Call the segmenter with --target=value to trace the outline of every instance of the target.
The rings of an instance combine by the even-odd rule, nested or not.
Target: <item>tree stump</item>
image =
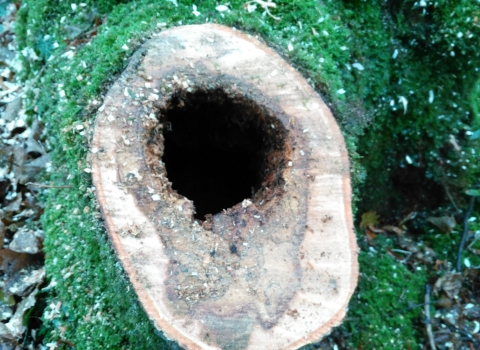
[[[356,240],[353,231],[348,154],[340,130],[326,105],[305,80],[276,53],[251,36],[223,26],[207,24],[173,28],[156,34],[134,54],[126,70],[110,89],[98,113],[92,146],[92,171],[97,197],[113,246],[145,310],[155,325],[168,338],[189,349],[291,349],[317,341],[342,321],[350,298],[356,285],[358,273]]]

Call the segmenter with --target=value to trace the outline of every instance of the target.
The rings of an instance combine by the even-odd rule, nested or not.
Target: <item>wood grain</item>
[[[342,321],[358,278],[357,249],[352,220],[349,160],[342,135],[329,109],[301,75],[272,50],[251,36],[223,26],[207,24],[173,28],[156,34],[133,56],[126,70],[111,87],[98,114],[92,146],[92,173],[98,201],[114,248],[145,310],[158,329],[186,349],[292,349],[319,340]],[[243,108],[245,122],[255,126],[278,145],[266,152],[267,174],[261,188],[248,201],[214,214],[210,221],[194,220],[194,203],[174,191],[162,160],[164,133],[163,115],[173,108],[180,108],[198,92],[212,94],[214,102],[219,92]],[[182,103],[172,105],[172,96]],[[228,118],[237,118],[233,112]]]

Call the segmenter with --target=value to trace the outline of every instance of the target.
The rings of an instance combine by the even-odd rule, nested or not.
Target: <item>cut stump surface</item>
[[[113,245],[147,314],[166,337],[189,349],[292,349],[319,340],[343,319],[358,277],[357,248],[353,230],[348,156],[342,135],[329,109],[307,82],[275,52],[251,36],[222,26],[211,24],[179,27],[158,33],[134,54],[126,70],[110,89],[98,113],[92,148],[92,172],[98,200]]]

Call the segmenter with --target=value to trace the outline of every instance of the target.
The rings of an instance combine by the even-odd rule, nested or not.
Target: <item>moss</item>
[[[370,194],[362,198],[361,207],[365,209],[383,208],[383,212],[401,207],[406,195],[398,188],[406,184],[399,179],[415,172],[421,178],[418,185],[428,186],[430,179],[459,194],[471,180],[479,175],[478,162],[478,153],[472,153],[465,134],[471,127],[474,107],[468,98],[479,75],[480,53],[477,49],[479,30],[478,22],[478,8],[469,1],[427,3],[427,7],[420,7],[419,2],[409,1],[390,1],[381,6],[379,2],[350,2],[344,6],[352,10],[351,27],[355,27],[355,39],[361,55],[366,55],[373,65],[367,82],[363,81],[364,86],[363,95],[366,105],[366,110],[373,114],[374,123],[367,129],[358,146],[367,174],[364,190]],[[460,148],[468,148],[459,152],[449,143],[454,137]],[[432,200],[423,207],[434,207],[440,203]],[[405,109],[401,102],[402,96],[408,103]],[[382,26],[389,28],[383,31]]]
[[[456,262],[458,251],[458,247],[463,230],[463,222],[456,225],[455,229],[448,233],[443,233],[435,228],[429,229],[427,233],[424,236],[425,244],[430,247],[436,252],[438,260],[443,261]],[[477,213],[473,213],[469,223],[469,232],[474,235],[475,239],[466,246],[462,255],[463,261],[468,260],[471,266],[480,267],[480,214],[478,211]]]
[[[478,178],[478,145],[469,140],[467,132],[480,128],[478,66],[480,61],[475,39],[479,36],[478,9],[469,1],[439,1],[422,9],[413,1],[278,1],[273,13],[280,21],[262,15],[261,8],[250,14],[242,8],[244,1],[230,1],[231,11],[222,13],[215,10],[216,1],[195,2],[201,16],[192,15],[192,1],[155,1],[85,1],[86,6],[72,7],[73,1],[26,0],[19,11],[16,28],[19,48],[34,48],[39,60],[24,59],[23,78],[42,74],[35,89],[29,92],[29,114],[41,118],[47,126],[47,144],[53,151],[54,168],[50,179],[56,183],[73,185],[73,189],[45,191],[45,211],[43,223],[47,236],[45,244],[49,280],[58,283],[49,290],[44,329],[47,342],[63,337],[75,343],[78,348],[127,348],[144,349],[169,346],[158,337],[138,303],[108,241],[97,209],[87,163],[88,135],[104,93],[110,83],[125,66],[129,56],[159,25],[169,27],[181,24],[216,22],[236,27],[260,36],[302,72],[332,108],[346,138],[351,158],[355,192],[362,209],[398,202],[402,197],[391,181],[411,168],[418,169],[422,177],[460,190]],[[420,309],[408,309],[408,302],[420,303],[426,276],[424,270],[410,271],[390,258],[383,249],[392,243],[384,242],[378,253],[362,251],[359,257],[363,276],[343,328],[351,334],[350,347],[380,348],[394,340],[395,347],[416,348],[421,338],[416,326],[420,318]],[[77,38],[93,40],[70,49],[66,43]],[[448,140],[453,134],[464,153],[455,151]],[[89,36],[100,18],[102,23],[95,38]],[[73,126],[82,123],[88,130],[81,133]],[[405,110],[400,96],[408,102]],[[409,289],[403,288],[407,278]],[[399,302],[392,306],[391,298]]]
[[[383,349],[390,349],[394,347],[398,349],[421,349],[423,345],[422,332],[424,326],[421,321],[423,307],[417,307],[422,305],[425,285],[428,281],[427,270],[422,266],[416,266],[414,271],[387,254],[385,249],[393,247],[393,242],[389,239],[378,237],[375,242],[375,249],[363,249],[359,256],[361,271],[360,281],[356,293],[350,302],[348,317],[340,328],[347,334],[352,334],[348,339],[348,348]]]

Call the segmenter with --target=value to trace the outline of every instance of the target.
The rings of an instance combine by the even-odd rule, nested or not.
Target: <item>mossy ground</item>
[[[45,192],[45,211],[43,223],[46,234],[45,248],[48,277],[57,284],[47,292],[48,305],[44,319],[44,335],[47,342],[62,338],[74,343],[78,349],[108,348],[151,349],[171,346],[158,337],[136,299],[108,241],[96,205],[90,175],[86,172],[89,135],[96,111],[109,84],[125,66],[129,56],[153,31],[182,24],[216,22],[235,27],[260,36],[295,66],[323,96],[333,110],[346,138],[351,157],[355,194],[361,211],[378,208],[406,208],[422,198],[408,202],[415,189],[436,190],[448,187],[460,207],[465,204],[462,191],[478,179],[478,140],[471,141],[468,135],[480,127],[479,38],[480,32],[478,6],[470,1],[438,1],[434,3],[407,1],[277,1],[272,13],[282,19],[278,21],[263,15],[260,7],[251,14],[243,9],[244,1],[230,1],[230,11],[221,13],[214,8],[220,3],[208,0],[195,2],[201,15],[194,16],[191,1],[146,1],[86,1],[82,4],[69,1],[27,0],[21,4],[16,29],[20,49],[31,47],[39,58],[25,57],[23,76],[29,78],[42,74],[36,85],[28,94],[31,117],[43,120],[47,127],[46,143],[53,151],[54,167],[49,179],[57,184],[71,184],[73,189],[52,189]],[[422,266],[412,272],[385,253],[391,243],[388,239],[378,243],[376,254],[365,245],[359,256],[362,274],[358,290],[352,300],[348,317],[342,328],[348,336],[348,348],[399,348],[414,349],[423,346],[421,309],[408,307],[422,302],[427,273]],[[445,204],[443,198],[428,197],[420,205],[431,208]],[[70,50],[67,44],[79,38],[93,39]],[[96,18],[103,20],[94,39],[87,34],[95,27]],[[410,192],[402,180],[411,176],[415,185]],[[80,131],[76,126],[82,124],[86,129]]]

